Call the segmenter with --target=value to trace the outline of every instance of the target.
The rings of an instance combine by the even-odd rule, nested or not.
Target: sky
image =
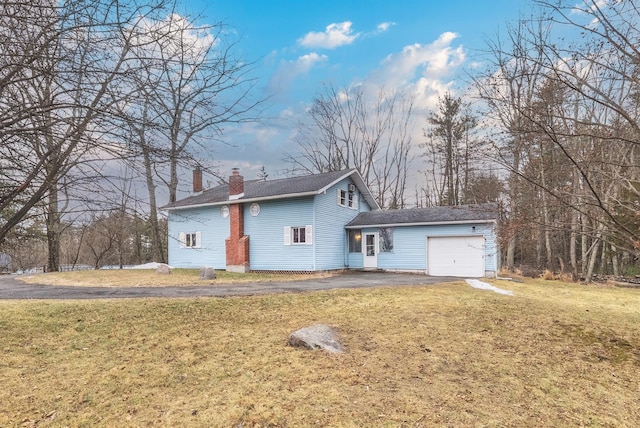
[[[252,180],[263,165],[271,178],[283,176],[287,166],[283,161],[284,153],[294,153],[296,149],[293,139],[297,123],[305,118],[306,110],[325,83],[340,88],[356,85],[382,85],[386,88],[408,91],[415,96],[419,114],[425,117],[446,90],[458,95],[464,94],[468,82],[467,73],[485,66],[481,53],[487,41],[499,33],[504,35],[507,24],[531,14],[533,7],[529,0],[321,0],[317,1],[289,0],[184,0],[183,8],[191,15],[198,15],[198,23],[226,23],[237,39],[236,54],[254,64],[253,73],[257,80],[255,97],[268,98],[262,106],[264,110],[261,122],[227,127],[223,138],[227,145],[217,143],[210,154],[219,164],[222,174],[238,166],[245,177]],[[414,143],[420,143],[421,125],[416,124]]]

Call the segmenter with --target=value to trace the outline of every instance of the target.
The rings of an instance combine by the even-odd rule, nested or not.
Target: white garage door
[[[483,277],[485,273],[484,252],[484,237],[480,236],[475,236],[471,237],[427,237],[427,260],[428,274],[434,276],[478,277]]]

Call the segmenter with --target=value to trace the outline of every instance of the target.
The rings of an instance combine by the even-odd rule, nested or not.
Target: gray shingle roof
[[[454,206],[449,206],[392,210],[380,210],[368,212],[362,212],[346,225],[347,228],[357,228],[371,226],[404,225],[413,224],[429,224],[455,222],[466,222],[477,221],[481,222],[497,220],[498,216],[497,204],[480,204],[478,205]]]
[[[229,201],[229,187],[227,183],[208,189],[197,195],[193,195],[164,206],[163,209],[175,209],[206,205],[211,205],[266,199],[271,199],[279,197],[292,197],[319,193],[325,188],[350,175],[358,186],[360,191],[367,200],[372,207],[378,207],[355,169],[351,169],[324,173],[272,180],[246,180],[244,187],[244,196],[233,201]]]

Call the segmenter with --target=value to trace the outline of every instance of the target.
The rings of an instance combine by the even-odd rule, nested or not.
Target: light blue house
[[[472,277],[495,276],[499,266],[496,233],[497,212],[494,206],[482,205],[476,206],[421,208],[401,210],[381,210],[356,169],[267,181],[257,180],[245,181],[236,169],[227,183],[204,191],[200,188],[201,176],[194,172],[194,194],[164,207],[169,213],[169,264],[175,267],[192,268],[206,266],[233,271],[285,271],[306,272],[351,269],[376,269],[418,272],[436,276],[465,276]]]

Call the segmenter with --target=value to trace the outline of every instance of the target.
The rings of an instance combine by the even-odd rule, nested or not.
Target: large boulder
[[[345,352],[344,346],[342,344],[338,339],[337,332],[331,326],[324,324],[317,324],[303,328],[293,332],[289,335],[288,344],[294,347],[300,347],[308,349],[323,349],[333,353],[341,353]]]
[[[213,280],[217,278],[217,274],[214,268],[210,267],[201,267],[199,272],[199,276],[200,280]]]
[[[171,274],[171,268],[170,266],[166,264],[161,263],[157,265],[156,272],[158,274]]]

